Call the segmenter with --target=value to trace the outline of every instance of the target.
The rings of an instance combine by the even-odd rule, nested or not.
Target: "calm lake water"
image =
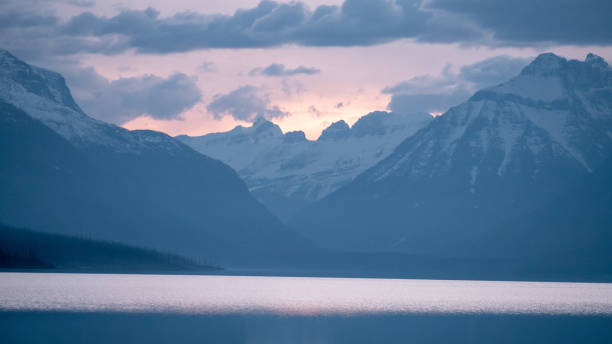
[[[609,342],[612,338],[612,284],[601,283],[502,282],[387,279],[164,275],[0,273],[0,331],[12,342],[126,342],[315,343],[490,342]]]

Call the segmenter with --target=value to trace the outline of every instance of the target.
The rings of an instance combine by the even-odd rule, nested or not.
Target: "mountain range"
[[[23,62],[3,49],[0,53],[0,187],[0,221],[8,225],[38,230],[120,242],[184,255],[190,258],[221,264],[251,263],[258,258],[302,250],[310,246],[303,238],[288,229],[263,206],[252,197],[244,183],[230,167],[217,160],[206,157],[166,134],[145,130],[130,131],[89,117],[76,104],[61,75]]]
[[[466,102],[450,109],[415,134],[407,138],[387,157],[344,186],[297,214],[290,223],[318,244],[333,249],[355,251],[392,251],[439,257],[461,257],[529,259],[535,262],[544,257],[561,257],[564,262],[590,257],[601,264],[610,264],[612,203],[610,197],[610,169],[612,153],[612,70],[601,57],[589,53],[584,61],[568,60],[547,52],[539,56],[517,76],[506,82],[477,92]]]
[[[317,270],[324,268],[362,273],[363,268],[450,278],[460,269],[463,276],[516,276],[515,268],[523,272],[611,276],[612,248],[612,103],[612,70],[604,59],[590,53],[584,61],[568,60],[550,53],[540,55],[512,80],[477,92],[467,101],[434,118],[427,114],[369,113],[350,127],[343,121],[332,123],[315,142],[306,139],[303,132],[284,132],[275,124],[260,117],[251,127],[239,126],[230,131],[195,137],[181,136],[174,138],[162,133],[145,130],[129,130],[91,118],[76,104],[61,75],[20,61],[6,50],[0,53],[0,222],[14,227],[122,243],[181,255],[193,259],[230,267],[301,266]]]
[[[279,126],[261,117],[257,119],[251,127],[238,126],[231,131],[204,135],[199,137],[179,136],[177,138],[194,149],[206,155],[223,161],[236,170],[246,183],[252,194],[282,220],[287,220],[300,210],[352,181],[358,175],[390,154],[399,143],[429,123],[432,119],[431,114],[419,113],[407,115],[377,111],[363,116],[351,127],[343,120],[333,123],[314,141],[307,140],[302,130],[283,133]]]

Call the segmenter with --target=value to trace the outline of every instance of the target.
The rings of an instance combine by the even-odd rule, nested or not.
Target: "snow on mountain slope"
[[[574,183],[597,171],[612,155],[612,70],[604,60],[590,53],[584,61],[570,60],[548,53],[539,56],[517,76],[505,83],[479,91],[466,102],[453,108],[401,143],[390,155],[343,187],[317,202],[296,216],[291,223],[305,235],[328,247],[358,250],[398,250],[424,254],[450,254],[467,255],[481,253],[489,246],[480,244],[481,237],[496,237],[491,232],[499,229],[505,221],[514,221],[561,194]]]
[[[252,127],[246,128],[242,126],[238,126],[228,132],[222,133],[214,133],[198,137],[181,136],[177,136],[178,139],[186,143],[196,150],[213,158],[223,161],[236,170],[239,171],[247,167],[255,158],[261,152],[269,151],[274,147],[283,143],[283,134],[280,128],[276,125],[260,117]]]
[[[62,76],[58,73],[30,65],[20,60],[7,51],[0,49],[0,100],[13,105],[39,120],[76,146],[94,148],[105,148],[125,152],[136,153],[146,150],[160,148],[170,152],[183,149],[179,142],[162,133],[150,131],[135,131],[131,132],[123,128],[94,119],[86,115],[75,102]]]
[[[176,253],[198,259],[209,259],[224,265],[242,266],[256,263],[277,264],[278,257],[301,250],[305,252],[311,249],[310,244],[288,229],[250,194],[245,184],[233,169],[219,161],[200,154],[183,143],[162,133],[145,130],[131,131],[90,118],[75,104],[62,77],[58,74],[28,65],[5,51],[0,51],[0,188],[0,222],[14,226],[120,242]]]
[[[590,54],[584,62],[570,61],[552,54],[542,54],[519,75],[506,83],[477,92],[469,101],[451,109],[427,131],[413,141],[405,142],[394,154],[395,159],[389,159],[370,172],[370,178],[376,181],[395,175],[432,175],[445,173],[452,165],[456,149],[464,142],[473,147],[471,159],[478,165],[488,152],[500,150],[502,158],[497,161],[496,172],[500,176],[508,172],[508,166],[521,157],[519,150],[527,151],[536,156],[550,145],[554,156],[565,157],[578,163],[589,172],[610,154],[612,147],[612,70],[602,59]]]
[[[432,118],[429,114],[404,115],[382,112],[373,112],[359,119],[351,128],[343,121],[335,122],[326,129],[317,141],[309,141],[305,139],[303,132],[292,132],[284,134],[278,126],[264,119],[258,119],[249,129],[239,126],[228,132],[211,134],[198,137],[179,136],[178,138],[200,152],[223,161],[233,167],[246,182],[251,192],[283,219],[288,218],[293,212],[307,204],[320,199],[351,181],[354,177],[387,156],[400,142],[430,122]],[[295,206],[286,208],[287,204],[292,202]]]

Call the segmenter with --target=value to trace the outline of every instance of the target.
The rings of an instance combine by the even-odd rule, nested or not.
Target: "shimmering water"
[[[47,274],[0,273],[0,343],[60,343],[64,344],[147,343],[297,344],[436,343],[538,343],[612,343],[612,285],[606,284],[369,279],[270,277],[150,275]]]
[[[207,276],[185,275],[135,275],[79,274],[0,273],[0,311],[43,311],[202,314],[262,314],[311,316],[316,315],[433,314],[542,314],[565,315],[612,315],[612,284],[596,283],[506,282],[429,280],[290,277]]]

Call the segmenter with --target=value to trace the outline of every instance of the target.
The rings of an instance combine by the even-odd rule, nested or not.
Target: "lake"
[[[12,342],[90,342],[110,342],[277,343],[333,343],[478,342],[531,342],[535,343],[612,342],[612,284],[602,283],[506,282],[391,279],[239,276],[20,273],[0,273],[0,333]]]

